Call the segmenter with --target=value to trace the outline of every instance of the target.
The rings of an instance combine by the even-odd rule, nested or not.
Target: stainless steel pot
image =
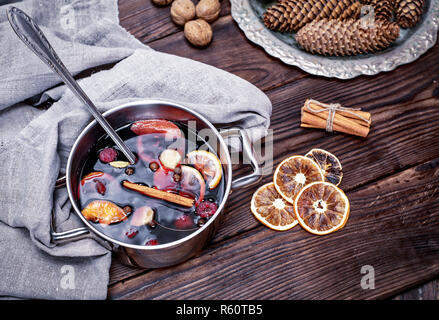
[[[247,187],[259,181],[262,177],[260,168],[249,139],[245,132],[238,128],[230,128],[220,132],[206,119],[201,115],[184,106],[164,100],[145,100],[132,103],[125,104],[110,110],[103,114],[112,127],[118,128],[134,121],[157,118],[184,122],[194,121],[197,130],[210,129],[216,136],[218,143],[218,154],[222,164],[226,188],[224,197],[219,205],[217,212],[208,221],[204,226],[184,238],[170,243],[153,246],[144,246],[127,244],[111,238],[96,229],[93,224],[83,217],[75,191],[80,181],[80,173],[91,148],[105,132],[94,120],[81,133],[74,144],[68,159],[65,179],[57,180],[57,186],[61,186],[65,183],[73,208],[86,227],[71,230],[57,233],[53,225],[51,230],[52,242],[57,243],[68,242],[91,236],[108,248],[114,251],[119,257],[123,263],[148,268],[158,268],[173,265],[184,261],[198,253],[212,239],[218,228],[230,193],[232,189]],[[232,136],[237,136],[241,138],[244,157],[250,160],[253,171],[250,175],[244,176],[232,181],[232,164],[228,149],[224,139]]]

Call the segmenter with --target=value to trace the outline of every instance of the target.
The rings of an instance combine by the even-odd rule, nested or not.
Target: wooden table
[[[147,270],[123,266],[115,260],[111,268],[108,295],[109,299],[357,299],[390,298],[400,294],[397,298],[438,298],[439,250],[439,43],[414,63],[399,67],[394,71],[371,77],[364,76],[346,81],[312,76],[298,68],[289,66],[266,54],[264,50],[248,41],[230,15],[230,3],[223,0],[220,19],[213,23],[214,40],[207,49],[197,49],[188,44],[181,29],[172,23],[169,16],[169,7],[161,8],[153,6],[150,0],[120,0],[120,23],[139,40],[157,50],[197,60],[231,72],[251,82],[267,94],[273,105],[271,127],[274,131],[274,166],[289,155],[306,153],[312,147],[320,147],[335,153],[343,163],[344,179],[341,185],[351,200],[351,217],[344,229],[324,237],[314,236],[298,227],[286,232],[275,232],[256,222],[249,209],[249,202],[256,187],[236,192],[231,195],[224,222],[215,239],[199,256],[177,266],[154,270]],[[306,98],[311,98],[326,102],[338,102],[347,107],[360,107],[373,114],[373,127],[367,139],[300,128],[300,109]],[[375,275],[375,289],[362,289],[362,266],[373,266]],[[427,282],[424,286],[406,292],[404,291]],[[268,174],[261,184],[271,180]]]

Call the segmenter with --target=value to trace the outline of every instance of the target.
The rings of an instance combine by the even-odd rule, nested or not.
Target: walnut
[[[187,22],[191,20],[195,17],[195,6],[191,0],[175,0],[172,5],[171,8],[170,12],[172,20],[177,24],[183,26]]]
[[[206,46],[211,42],[212,38],[212,30],[210,25],[205,21],[201,19],[196,19],[198,20],[193,20],[186,23],[184,27],[184,34],[189,42],[196,46]]]
[[[152,0],[153,3],[160,6],[164,6],[169,4],[174,0]]]
[[[197,17],[202,19],[210,23],[214,21],[218,18],[221,9],[221,5],[219,1],[220,0],[202,0],[197,4],[196,9],[196,13]]]

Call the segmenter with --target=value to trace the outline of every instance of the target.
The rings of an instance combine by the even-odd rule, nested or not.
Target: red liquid
[[[198,183],[184,186],[174,180],[175,172],[167,169],[162,166],[159,159],[160,154],[169,147],[176,148],[182,153],[182,159],[188,153],[207,143],[201,140],[197,143],[191,142],[186,139],[188,130],[182,123],[176,123],[184,133],[184,137],[177,141],[167,141],[163,135],[152,133],[138,136],[131,131],[129,125],[120,129],[117,132],[138,158],[136,163],[125,168],[115,168],[110,165],[99,160],[99,151],[110,146],[118,152],[117,160],[125,161],[124,157],[120,151],[107,136],[100,138],[96,146],[90,151],[90,156],[83,169],[81,179],[92,172],[104,172],[88,179],[86,183],[80,185],[78,189],[81,209],[85,208],[92,200],[108,200],[122,208],[128,206],[132,209],[126,220],[108,225],[94,223],[95,228],[113,239],[129,244],[144,245],[152,245],[169,243],[185,237],[196,230],[211,217],[200,217],[196,212],[196,207],[187,208],[162,200],[149,197],[127,189],[121,185],[125,180],[176,193],[199,201],[200,187]],[[148,225],[136,226],[130,225],[135,210],[148,205],[154,210],[154,222]],[[218,207],[224,195],[225,184],[223,177],[218,185],[213,191],[205,187],[204,201],[214,202]],[[154,171],[150,168],[156,169],[151,163],[155,163],[158,170]],[[126,174],[133,169],[133,175]],[[215,153],[211,147],[209,151]]]

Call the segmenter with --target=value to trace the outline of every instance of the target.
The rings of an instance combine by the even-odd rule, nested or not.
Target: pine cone
[[[362,28],[363,21],[351,19],[344,21],[323,19],[325,20],[313,21],[302,28],[296,35],[297,42],[307,51],[313,54],[344,56],[369,53],[377,52],[386,48],[398,38],[399,34],[399,26],[395,23],[381,20],[375,21],[374,28]]]
[[[399,25],[403,28],[411,28],[415,26],[420,20],[423,10],[425,0],[396,0],[396,20]]]
[[[390,21],[392,18],[395,4],[395,0],[364,0],[361,2],[365,5],[369,5],[373,7],[375,14],[375,20],[381,20]]]
[[[285,32],[297,31],[306,24],[312,21],[326,18],[344,20],[350,18],[357,18],[360,16],[361,8],[361,4],[355,0],[284,0],[266,10],[268,11],[264,15],[264,24],[270,29]]]

